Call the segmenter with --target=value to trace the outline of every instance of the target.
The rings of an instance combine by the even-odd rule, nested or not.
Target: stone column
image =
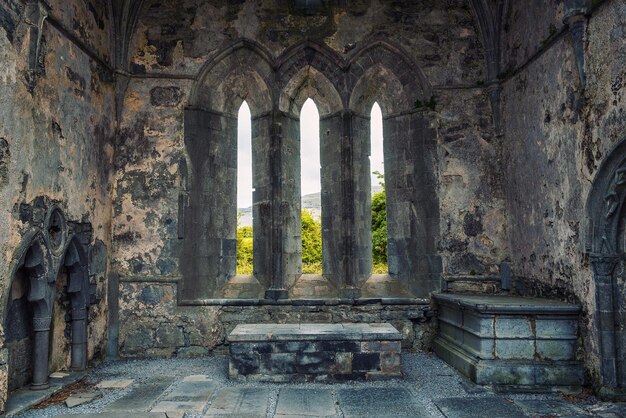
[[[71,330],[72,336],[71,359],[71,369],[76,370],[85,370],[87,361],[86,355],[87,341],[87,314],[86,316],[87,310],[84,305],[76,307],[72,306],[71,313]]]
[[[615,255],[593,254],[591,257],[591,263],[593,267],[596,292],[596,319],[600,346],[601,366],[601,382],[603,386],[616,387],[618,383],[619,361],[617,355],[615,335],[616,329],[615,314],[615,310],[613,298],[614,291],[613,284],[613,273],[615,268],[620,260],[620,255]]]
[[[35,316],[33,319],[34,341],[33,348],[33,377],[31,387],[32,390],[38,390],[49,388],[48,379],[49,343],[49,337],[51,320],[51,316]]]
[[[283,254],[282,250],[283,234],[281,210],[281,174],[282,156],[281,152],[282,144],[282,126],[280,122],[275,121],[271,124],[270,133],[270,166],[271,200],[270,207],[271,217],[270,260],[270,288],[265,291],[265,298],[275,300],[288,298],[288,292],[285,287],[283,273]]]

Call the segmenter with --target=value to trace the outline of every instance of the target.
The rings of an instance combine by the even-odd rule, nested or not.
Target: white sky
[[[303,106],[300,115],[301,145],[301,181],[302,195],[320,192],[321,188],[320,173],[319,113],[312,99],[308,98]],[[248,104],[244,101],[238,112],[237,168],[237,208],[246,208],[252,206],[252,177],[251,134],[251,116]],[[384,174],[383,155],[382,114],[379,104],[375,103],[371,113],[371,155],[370,160],[371,172],[378,171]],[[380,180],[372,174],[372,186],[378,186]]]

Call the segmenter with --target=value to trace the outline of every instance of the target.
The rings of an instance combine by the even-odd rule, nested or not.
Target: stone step
[[[514,387],[522,389],[541,390],[557,386],[582,386],[584,374],[583,368],[576,358],[576,347],[578,339],[578,318],[581,306],[553,300],[496,295],[441,294],[433,295],[438,307],[439,332],[433,344],[436,354],[478,384]]]

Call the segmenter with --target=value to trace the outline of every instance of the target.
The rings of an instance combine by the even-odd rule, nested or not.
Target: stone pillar
[[[270,288],[265,291],[265,298],[275,300],[288,298],[288,289],[301,273],[301,257],[299,243],[301,232],[300,212],[301,208],[300,197],[299,126],[299,120],[285,113],[275,111],[270,131],[270,156],[271,210],[271,246]]]
[[[595,254],[591,256],[591,263],[593,267],[596,292],[596,319],[600,346],[601,368],[601,383],[603,386],[616,387],[618,384],[618,376],[621,359],[617,357],[617,348],[615,336],[616,328],[614,300],[613,299],[614,295],[613,272],[620,259],[620,255],[613,255]]]
[[[359,296],[359,290],[356,286],[353,257],[353,245],[352,234],[354,230],[354,186],[352,181],[353,165],[353,150],[352,112],[344,112],[342,116],[343,124],[343,134],[341,140],[341,172],[342,194],[342,211],[341,215],[342,223],[342,251],[341,256],[344,279],[344,283],[339,295],[344,298],[355,298]]]
[[[87,309],[84,305],[76,307],[72,306],[71,313],[71,330],[72,336],[71,359],[71,369],[76,370],[85,370],[87,363],[87,320]]]
[[[50,332],[51,316],[35,316],[33,319],[34,341],[33,348],[33,377],[31,387],[32,390],[38,390],[49,388],[48,377],[49,345],[49,336]]]

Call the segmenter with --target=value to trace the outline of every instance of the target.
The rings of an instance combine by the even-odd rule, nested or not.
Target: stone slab
[[[339,341],[402,340],[402,335],[390,324],[344,323],[344,324],[238,324],[228,337],[229,342],[279,341]]]
[[[159,401],[151,410],[151,412],[167,412],[165,413],[174,412],[202,412],[207,403],[207,402],[180,401],[179,401]]]
[[[50,378],[55,379],[61,379],[66,377],[69,376],[69,373],[65,372],[54,372],[49,375]]]
[[[269,389],[261,388],[249,388],[235,387],[221,390],[217,394],[206,414],[205,417],[224,417],[257,418],[255,417],[265,418],[269,399],[271,392]]]
[[[155,377],[139,384],[133,391],[102,409],[105,412],[111,412],[116,411],[123,412],[130,411],[135,412],[144,411],[148,411],[150,408],[166,389],[170,386],[175,377]]]
[[[581,312],[582,307],[578,305],[550,299],[509,296],[495,295],[470,295],[446,293],[433,294],[433,298],[439,303],[447,303],[485,313],[513,313],[536,314],[552,314],[575,315]]]
[[[104,413],[84,414],[64,414],[56,415],[55,418],[120,418],[119,413],[115,412],[102,412]],[[124,418],[170,418],[165,413],[133,412],[128,412],[123,415]]]
[[[419,405],[417,403],[409,391],[401,386],[396,387],[382,388],[340,389],[337,394],[339,407],[342,411],[345,418],[360,418],[364,417],[391,418],[413,418],[430,417],[430,414]]]
[[[299,416],[306,417],[322,417],[335,416],[335,406],[331,390],[323,389],[302,389],[282,388],[279,394],[275,417]]]
[[[525,412],[532,416],[541,416],[550,417],[554,416],[581,417],[591,417],[594,415],[588,413],[582,409],[563,400],[555,399],[542,400],[536,399],[530,399],[528,400],[515,400],[514,402]]]
[[[213,381],[204,380],[196,381],[183,381],[179,383],[174,387],[173,391],[166,395],[163,399],[165,401],[192,402],[202,402],[206,403],[216,390],[217,386]]]
[[[66,399],[65,403],[68,408],[72,408],[92,401],[98,399],[102,397],[102,393],[97,390],[92,391],[88,391],[86,392],[73,394]]]
[[[489,417],[523,418],[527,417],[520,408],[512,402],[508,401],[501,397],[489,396],[484,397],[472,398],[446,398],[433,401],[441,412],[448,418],[466,418]]]
[[[96,385],[96,388],[103,389],[124,389],[133,383],[135,381],[132,379],[112,379],[108,380],[104,380],[100,382]]]

